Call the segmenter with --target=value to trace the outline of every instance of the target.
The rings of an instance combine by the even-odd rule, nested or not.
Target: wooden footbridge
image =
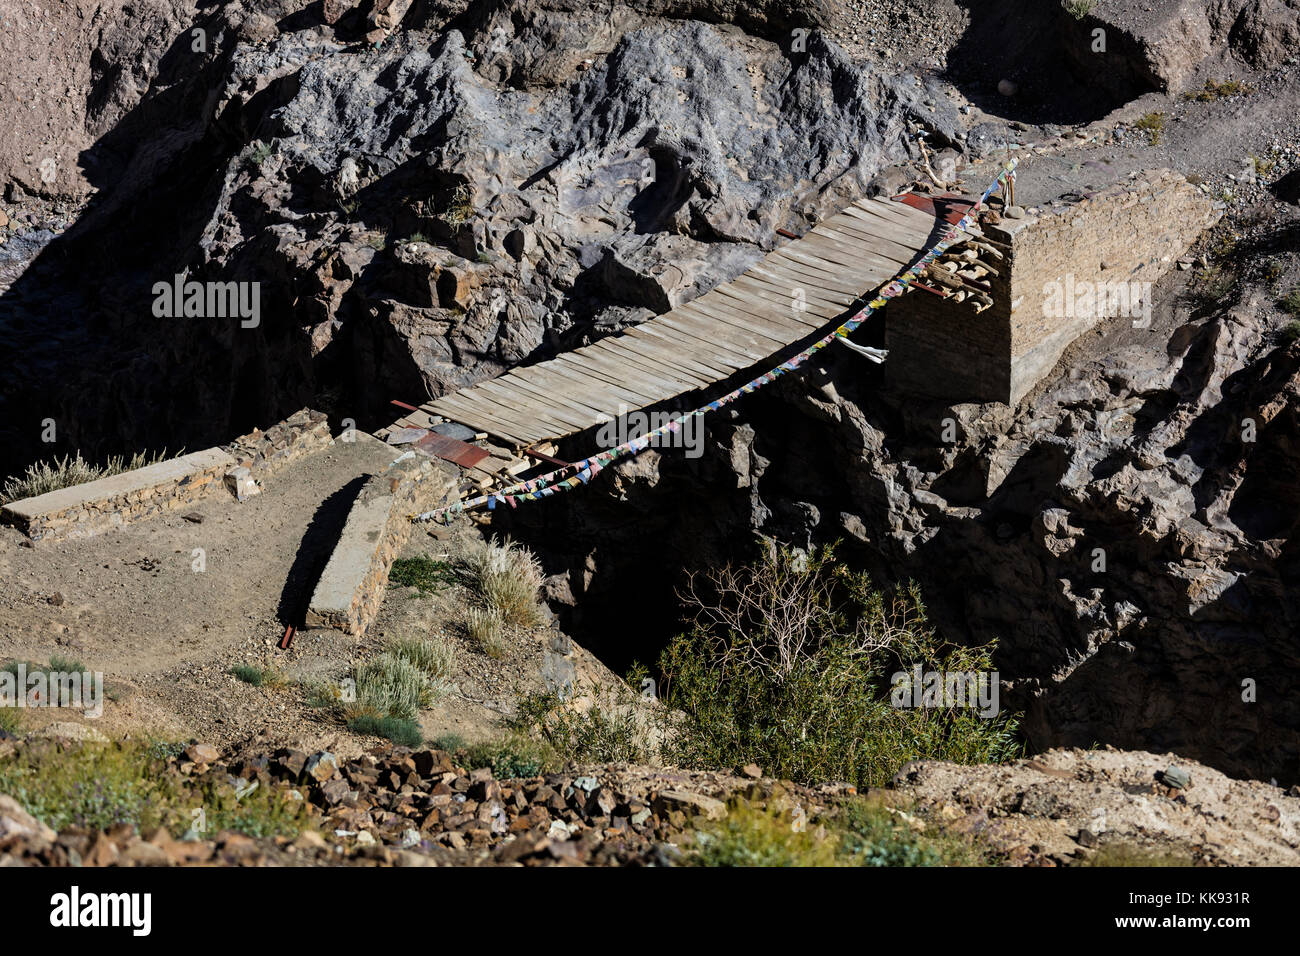
[[[587,346],[446,395],[419,407],[423,414],[401,423],[426,427],[430,416],[457,422],[502,441],[519,451],[596,426],[617,416],[619,409],[647,408],[686,393],[706,389],[808,337],[846,313],[853,303],[908,267],[933,242],[939,228],[948,226],[933,210],[885,199],[860,200],[757,262],[737,278],[677,308]]]

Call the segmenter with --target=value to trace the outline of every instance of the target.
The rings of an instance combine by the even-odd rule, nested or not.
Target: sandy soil
[[[381,651],[393,638],[418,637],[450,642],[456,655],[448,693],[420,718],[427,738],[453,733],[470,743],[501,733],[501,719],[513,713],[518,697],[560,682],[609,684],[612,674],[551,624],[513,637],[504,659],[489,658],[463,631],[468,596],[460,586],[446,585],[429,594],[407,587],[390,587],[377,620],[360,641],[334,631],[301,631],[287,653],[276,648],[287,623],[300,624],[308,599],[365,476],[387,465],[397,453],[371,436],[359,435],[356,443],[342,443],[298,461],[265,480],[263,493],[242,504],[220,493],[185,514],[167,515],[90,538],[33,545],[13,528],[0,528],[0,660],[21,659],[44,664],[55,654],[105,674],[107,700],[104,715],[88,724],[108,737],[145,733],[226,743],[257,737],[263,742],[356,753],[375,741],[346,732],[338,715],[308,705],[308,686],[347,677],[356,662]],[[404,555],[451,559],[479,533],[469,524],[450,529],[417,530]],[[252,687],[228,673],[239,662],[273,669],[283,678],[276,686]],[[77,714],[55,710],[26,712],[27,726],[85,721]],[[200,548],[205,570],[194,570]]]

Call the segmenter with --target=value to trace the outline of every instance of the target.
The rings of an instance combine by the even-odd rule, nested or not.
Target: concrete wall
[[[222,488],[224,475],[236,462],[223,449],[213,448],[182,456],[132,471],[54,491],[36,497],[10,503],[3,508],[3,517],[34,540],[88,536],[167,511],[173,511],[191,504]]]
[[[989,237],[1012,246],[1007,260],[995,264],[1003,274],[992,282],[994,306],[977,315],[968,303],[956,303],[914,290],[886,310],[887,383],[896,390],[957,402],[980,401],[1017,402],[1054,369],[1064,350],[1080,335],[1119,312],[1086,293],[1101,286],[1111,293],[1152,284],[1174,267],[1174,262],[1217,217],[1210,200],[1180,175],[1168,170],[1154,170],[1114,185],[1077,202],[1038,214],[983,227]]]
[[[453,499],[456,494],[458,470],[417,455],[397,462],[366,482],[352,507],[339,540],[312,595],[305,622],[307,628],[332,628],[360,638],[377,614],[386,589],[389,571],[415,527],[409,516]]]

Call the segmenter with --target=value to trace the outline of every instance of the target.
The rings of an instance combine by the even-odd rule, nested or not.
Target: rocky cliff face
[[[1175,277],[1156,293],[1164,303],[1149,331],[1115,319],[1099,338],[1076,345],[1053,376],[1015,408],[1001,404],[948,406],[892,397],[856,355],[833,356],[795,383],[745,399],[729,420],[710,421],[704,458],[650,452],[619,468],[605,495],[521,514],[539,544],[561,553],[555,533],[562,526],[587,547],[558,555],[552,596],[578,607],[576,624],[615,655],[646,656],[635,635],[642,622],[661,633],[676,625],[670,616],[656,618],[653,597],[681,584],[678,568],[697,569],[742,554],[754,534],[805,548],[835,541],[884,580],[918,580],[942,632],[980,642],[998,640],[997,662],[1034,747],[1107,744],[1175,751],[1239,775],[1300,780],[1300,716],[1294,703],[1300,651],[1297,546],[1300,500],[1293,477],[1300,465],[1300,345],[1279,336],[1285,322],[1260,289],[1247,290],[1232,308],[1198,315]]]
[[[1094,120],[1134,95],[1197,85],[1211,69],[1267,71],[1277,108],[1216,104],[1238,132],[1295,102],[1296,0],[1206,0],[1159,6],[1110,2],[1077,22],[1049,3],[932,0],[897,18],[888,4],[641,0],[600,7],[568,0],[469,3],[462,0],[255,0],[212,4],[83,2],[48,12],[25,6],[4,22],[8,92],[38,90],[49,110],[22,110],[0,96],[0,120],[16,134],[0,152],[10,238],[0,249],[0,444],[5,474],[52,449],[39,440],[45,418],[59,423],[58,453],[211,446],[312,402],[364,423],[390,399],[434,395],[659,313],[742,271],[783,228],[795,228],[903,175],[889,164],[916,157],[916,128],[942,148],[997,151],[1026,128],[1023,119]],[[942,626],[972,640],[1000,639],[1000,662],[1037,745],[1104,742],[1182,752],[1233,773],[1300,779],[1300,714],[1289,682],[1297,664],[1297,346],[1281,342],[1273,292],[1258,281],[1239,298],[1179,302],[1175,276],[1154,331],[1114,329],[1066,357],[1056,376],[1018,405],[934,407],[892,400],[856,356],[838,356],[712,420],[703,459],[648,453],[613,474],[606,493],[537,506],[519,520],[565,530],[549,536],[555,600],[573,605],[611,657],[652,654],[625,641],[630,606],[646,639],[663,639],[677,572],[727,558],[757,534],[803,547],[839,537],[884,578],[921,580]],[[150,288],[183,271],[191,278],[261,283],[261,326],[208,319],[157,321]],[[894,51],[956,35],[945,65],[898,71],[899,56],[850,57],[841,47],[869,22]],[[1265,223],[1284,274],[1296,275],[1294,223]],[[1211,136],[1183,141],[1168,165],[1218,162]],[[36,55],[57,36],[51,80],[68,75],[67,92],[37,76]],[[50,203],[78,205],[95,193],[71,229],[45,219]],[[1094,28],[1108,30],[1109,53],[1098,60],[1080,53]],[[53,180],[41,172],[45,140],[58,145]],[[55,118],[47,133],[31,114]]]
[[[496,5],[428,4],[410,10],[400,31],[368,5],[225,4],[204,21],[209,46],[197,53],[182,36],[167,53],[154,84],[85,157],[116,164],[111,188],[29,268],[6,297],[16,366],[60,387],[20,381],[11,390],[67,424],[69,441],[91,448],[104,433],[130,443],[161,428],[189,444],[216,439],[327,387],[343,395],[338,413],[360,419],[392,397],[437,394],[651,315],[738,273],[772,241],[774,229],[815,218],[865,190],[879,168],[907,154],[904,132],[921,123],[949,142],[959,126],[956,107],[915,76],[889,76],[851,60],[820,33],[804,31],[793,49],[790,23],[815,23],[817,7],[801,13],[784,4],[617,4],[607,12],[565,2]],[[205,319],[161,327],[149,312],[151,284],[184,272],[190,279],[261,282],[263,325],[252,331]],[[78,373],[72,354],[115,354],[108,389],[102,364]],[[42,313],[57,306],[67,318],[53,343]],[[34,454],[32,423],[22,417],[14,443]],[[115,424],[86,387],[114,395]],[[772,36],[769,40],[720,21],[729,18]]]

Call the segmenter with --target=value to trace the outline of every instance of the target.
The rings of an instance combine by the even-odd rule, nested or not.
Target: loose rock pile
[[[671,865],[679,861],[697,823],[726,816],[729,800],[740,798],[812,820],[852,787],[829,786],[813,790],[763,778],[760,768],[748,766],[742,775],[657,770],[619,765],[572,769],[525,779],[497,779],[489,768],[466,769],[447,751],[398,748],[366,754],[344,763],[331,753],[282,749],[225,759],[213,746],[197,743],[169,762],[168,771],[198,783],[215,781],[245,792],[253,782],[309,804],[316,829],[305,830],[296,838],[259,839],[224,831],[210,837],[191,833],[177,840],[164,829],[144,837],[128,824],[100,832],[69,828],[56,834],[7,797],[0,796],[0,865],[234,865],[335,864],[416,866],[437,865]]]

